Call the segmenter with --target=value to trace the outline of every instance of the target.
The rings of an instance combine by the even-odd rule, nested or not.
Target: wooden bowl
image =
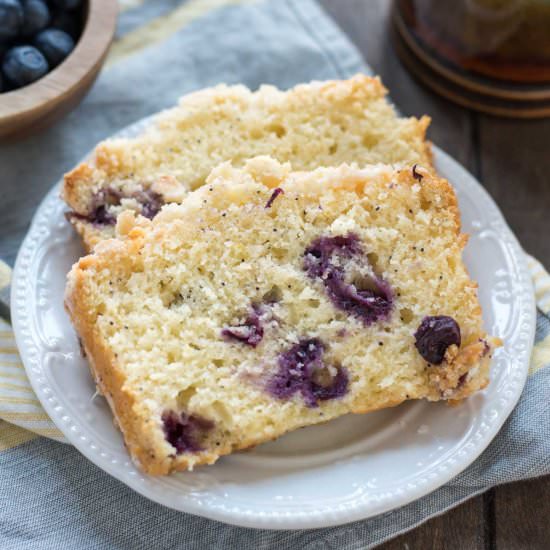
[[[117,13],[117,2],[113,0],[88,0],[85,10],[85,22],[81,35],[73,51],[62,63],[45,76],[33,83],[20,89],[0,94],[0,140],[19,138],[46,127],[73,109],[83,97],[93,83],[102,65],[115,32]]]

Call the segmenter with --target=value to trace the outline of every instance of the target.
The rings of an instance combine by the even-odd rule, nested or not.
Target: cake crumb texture
[[[450,184],[419,165],[400,170],[387,165],[327,167],[304,173],[268,157],[258,157],[239,167],[226,162],[213,171],[203,186],[189,193],[184,203],[165,206],[151,221],[127,211],[117,225],[126,238],[105,240],[74,265],[68,277],[66,307],[83,342],[97,384],[110,403],[134,461],[149,474],[165,474],[215,462],[220,456],[277,438],[288,431],[326,421],[348,413],[361,413],[393,406],[410,399],[458,401],[487,386],[490,358],[498,342],[484,332],[475,283],[470,280],[460,257],[467,238],[461,234],[456,196]]]

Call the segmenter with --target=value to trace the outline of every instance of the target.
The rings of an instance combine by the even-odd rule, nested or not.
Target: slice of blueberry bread
[[[221,162],[231,160],[235,166],[241,166],[246,159],[259,155],[269,155],[281,161],[289,161],[297,171],[354,162],[360,165],[377,162],[431,165],[431,151],[424,135],[430,118],[399,118],[385,98],[386,91],[379,79],[358,75],[348,80],[309,83],[284,92],[270,86],[263,86],[255,93],[242,86],[219,86],[182,97],[177,107],[161,113],[143,133],[132,139],[110,139],[99,144],[90,160],[79,165],[65,176],[63,197],[72,210],[68,217],[82,237],[88,250],[99,240],[114,235],[117,216],[121,211],[131,210],[149,218],[154,217],[163,204],[181,201],[188,192],[202,185],[211,170]]]
[[[121,216],[119,227],[125,230],[125,238],[101,241],[92,254],[77,261],[69,275],[65,302],[82,342],[99,389],[109,401],[134,461],[146,472],[159,475],[215,461],[222,455],[265,442],[296,428],[323,422],[347,413],[360,413],[393,406],[410,399],[461,400],[487,385],[491,354],[498,343],[484,332],[475,283],[469,279],[460,255],[467,239],[460,231],[456,197],[450,184],[418,166],[398,171],[388,166],[321,168],[311,172],[290,172],[290,167],[264,157],[250,160],[243,169],[224,164],[213,171],[204,187],[192,192],[181,205],[167,205],[153,222],[134,224],[130,211]]]

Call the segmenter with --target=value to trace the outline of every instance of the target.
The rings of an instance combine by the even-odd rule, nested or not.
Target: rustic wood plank
[[[436,550],[472,550],[485,548],[483,508],[483,497],[477,497],[457,507],[453,511],[432,519],[412,531],[377,547],[377,550],[421,550],[425,549]]]
[[[550,241],[547,237],[549,231],[550,193],[550,156],[549,152],[550,130],[550,119],[535,121],[518,121],[481,116],[479,134],[483,183],[501,208],[507,220],[525,249],[547,265],[550,265]]]
[[[550,546],[550,489],[550,476],[541,478],[507,485],[498,488],[495,499],[496,525],[496,549],[501,550],[547,550]]]
[[[481,171],[480,179],[499,205],[520,242],[529,253],[533,254],[546,265],[550,265],[550,241],[545,237],[548,233],[548,214],[550,207],[550,188],[548,184],[548,171],[550,167],[550,157],[548,153],[548,141],[550,137],[550,120],[530,121],[516,121],[485,116],[481,116],[479,121],[478,138],[479,145],[478,152]],[[521,482],[496,488],[494,492],[494,522],[491,549],[504,550],[550,548],[550,475],[537,480]]]

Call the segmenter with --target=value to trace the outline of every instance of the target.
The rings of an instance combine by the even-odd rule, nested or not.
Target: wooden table
[[[397,60],[388,36],[387,27],[389,0],[319,0],[360,49],[367,60],[389,88],[393,100],[406,115],[429,114],[433,119],[430,136],[433,141],[470,169],[484,184],[500,206],[525,249],[550,266],[550,240],[547,236],[550,228],[550,121],[519,122],[480,115],[456,106],[440,98],[416,83]],[[379,548],[383,550],[406,549],[485,550],[550,549],[550,477],[541,479],[500,487],[474,499]],[[9,189],[1,189],[0,213],[3,230],[0,246],[0,257],[12,263],[33,212],[51,183],[53,175],[45,174],[37,182],[32,194],[18,188],[16,180]],[[23,177],[27,169],[24,159],[25,151],[32,143],[23,145],[14,144],[9,149],[17,159]]]
[[[415,81],[399,62],[392,47],[388,31],[389,0],[319,0],[361,51],[367,61],[389,89],[393,100],[405,115],[429,114],[432,118],[430,139],[468,168],[484,185],[496,201],[525,249],[550,267],[550,119],[528,122],[494,118],[456,106],[430,92]],[[550,476],[534,480],[501,486],[471,500],[453,510],[380,547],[380,550],[410,549],[481,550],[550,549]]]

